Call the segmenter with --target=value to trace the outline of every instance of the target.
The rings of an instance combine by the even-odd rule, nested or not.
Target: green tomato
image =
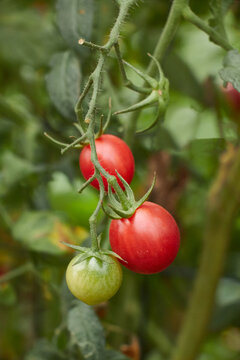
[[[120,264],[114,257],[107,255],[101,255],[101,259],[92,256],[75,265],[76,261],[83,255],[81,254],[73,258],[67,267],[66,276],[67,285],[72,294],[77,298],[89,305],[94,305],[105,301],[112,297],[118,290],[122,281],[122,270]]]

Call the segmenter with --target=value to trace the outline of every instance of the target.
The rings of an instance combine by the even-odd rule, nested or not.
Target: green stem
[[[100,191],[99,200],[97,206],[95,210],[91,216],[89,220],[90,228],[91,243],[91,247],[93,251],[98,251],[99,249],[98,241],[97,226],[97,216],[101,208],[104,197],[104,187],[101,175],[97,173],[96,177],[99,183],[100,187]]]
[[[189,6],[187,6],[183,11],[183,17],[190,22],[207,34],[213,42],[221,47],[225,50],[228,51],[233,49],[233,47],[229,43],[223,36],[219,34],[211,27],[200,18],[191,10]]]
[[[134,85],[127,77],[124,66],[118,42],[114,46],[117,57],[118,62],[121,74],[123,79],[124,85],[125,86],[134,91],[145,94],[149,94],[150,91],[151,93],[151,89],[149,88],[145,88]]]
[[[208,214],[204,237],[204,243],[198,273],[195,282],[189,306],[186,313],[184,324],[179,336],[175,350],[171,360],[194,360],[197,356],[207,331],[208,326],[214,304],[216,288],[223,269],[227,253],[227,249],[230,239],[233,221],[235,217],[236,211],[239,207],[240,189],[240,150],[236,151],[231,148],[225,155],[221,164],[218,176],[211,189],[208,200]]]
[[[94,134],[94,130],[95,122],[92,116],[93,113],[96,105],[97,97],[97,96],[99,89],[101,74],[104,64],[105,58],[103,54],[100,54],[99,60],[95,70],[94,71],[91,76],[93,81],[93,91],[91,99],[89,103],[89,106],[88,111],[85,117],[85,122],[89,122],[89,132],[91,132],[90,137]]]
[[[13,226],[13,222],[7,211],[3,205],[1,203],[0,206],[0,213],[4,222],[7,227],[7,228],[11,230]]]
[[[14,279],[14,278],[18,277],[31,270],[32,270],[32,266],[31,263],[27,263],[11,271],[0,277],[0,284],[7,282]]]
[[[189,0],[174,0],[172,4],[168,18],[154,51],[153,55],[160,63],[170,43],[174,37],[180,22],[182,15],[182,11],[188,4]],[[137,111],[132,113],[132,116],[130,116],[126,124],[124,138],[127,143],[130,144],[132,143],[136,129],[136,123],[139,115],[139,111]],[[152,76],[156,68],[156,65],[153,59],[151,59],[147,71],[147,75]],[[138,97],[137,101],[140,101],[142,99],[142,95]]]
[[[115,191],[123,198],[124,193],[117,182],[116,178],[107,173],[100,165],[97,156],[95,142],[95,119],[94,112],[96,107],[98,91],[99,92],[101,76],[105,61],[111,49],[118,41],[121,26],[128,12],[129,8],[136,0],[124,0],[119,3],[120,7],[118,16],[110,33],[108,42],[102,47],[80,39],[80,44],[88,46],[100,51],[99,59],[95,69],[90,76],[88,81],[84,89],[77,102],[75,109],[78,119],[81,124],[81,106],[82,102],[90,90],[91,87],[93,87],[91,98],[82,129],[88,124],[88,128],[83,136],[89,141],[91,149],[91,159],[95,168],[95,176],[99,183],[100,191],[99,201],[95,210],[89,220],[90,228],[90,233],[92,241],[92,248],[95,251],[99,250],[98,247],[96,223],[97,225],[97,215],[101,207],[105,194],[104,185],[102,179],[101,174],[110,182],[114,184]],[[65,151],[75,144],[78,140],[78,139],[63,150]]]
[[[120,6],[119,14],[113,27],[110,33],[109,40],[105,46],[104,47],[109,50],[113,47],[113,45],[117,43],[118,41],[120,30],[120,28],[126,17],[128,13],[128,11],[131,5],[132,5],[137,1],[135,0],[129,0],[127,1],[123,1]]]
[[[172,4],[168,18],[154,51],[153,55],[161,64],[161,61],[167,49],[174,37],[178,28],[182,16],[182,12],[184,8],[188,5],[189,1],[190,0],[174,0]],[[148,75],[153,75],[155,70],[156,65],[154,61],[152,59],[148,67],[147,72]]]

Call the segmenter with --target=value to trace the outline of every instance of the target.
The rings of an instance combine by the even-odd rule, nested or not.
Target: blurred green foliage
[[[64,283],[64,272],[72,254],[60,241],[72,243],[88,242],[88,219],[98,202],[98,193],[89,187],[80,196],[77,191],[83,181],[78,166],[78,149],[61,156],[59,148],[44,138],[43,133],[47,132],[62,141],[77,134],[74,128],[74,104],[98,56],[93,51],[81,50],[76,42],[81,36],[97,43],[104,43],[117,12],[116,4],[112,1],[75,1],[59,0],[57,7],[55,1],[39,0],[1,0],[0,9],[0,275],[11,274],[11,270],[20,269],[19,274],[0,284],[0,360],[38,359],[99,359],[123,360],[127,358],[118,351],[126,343],[136,359],[139,350],[143,360],[162,360],[169,356],[181,324],[198,263],[205,220],[206,196],[218,169],[219,157],[229,142],[237,143],[240,116],[233,117],[220,93],[221,80],[218,73],[222,66],[224,51],[209,41],[207,36],[191,25],[183,22],[163,61],[163,68],[170,81],[170,103],[164,121],[146,134],[137,136],[133,150],[136,161],[135,192],[139,197],[148,185],[153,159],[161,180],[168,188],[166,207],[174,213],[181,228],[182,245],[178,257],[172,266],[160,274],[149,276],[135,274],[125,269],[123,285],[117,295],[108,303],[95,308],[100,321],[92,308],[73,300]],[[240,244],[240,218],[239,214],[232,232],[232,241],[224,275],[220,281],[216,297],[216,305],[205,343],[198,360],[234,360],[240,357]],[[144,70],[148,64],[147,52],[152,53],[168,14],[170,4],[168,0],[148,0],[133,8],[123,30],[120,45],[125,59]],[[114,111],[133,103],[137,95],[123,87],[116,60],[109,58],[97,111],[106,115],[109,94],[111,94]],[[233,45],[239,46],[240,30],[240,4],[235,1],[223,22]],[[190,5],[201,17],[215,19],[216,13],[209,8],[209,1],[193,1]],[[109,129],[110,133],[121,133],[128,118],[125,114],[118,119],[114,116]],[[141,128],[151,123],[155,108],[142,111],[137,126]],[[168,165],[156,160],[159,152],[170,156]],[[104,246],[108,247],[106,220],[101,219],[104,232]],[[169,177],[176,177],[176,182],[170,183]],[[132,342],[134,335],[137,339],[137,345]],[[133,74],[129,71],[129,76],[137,81]],[[175,196],[174,207],[170,200]]]

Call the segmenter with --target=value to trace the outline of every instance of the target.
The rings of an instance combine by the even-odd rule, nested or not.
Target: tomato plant
[[[116,171],[130,184],[134,174],[135,163],[134,165],[134,159],[132,153],[130,149],[124,141],[117,137],[113,135],[108,134],[104,134],[96,140],[96,149],[98,160],[101,166],[111,175],[116,175]],[[91,160],[91,150],[89,144],[83,148],[80,154],[79,161],[80,168],[83,175],[85,179],[89,179],[94,173],[94,167]],[[98,180],[94,179],[91,184],[95,188],[99,189],[99,184]],[[105,191],[109,190],[108,189],[108,184],[106,179],[102,175]],[[122,182],[117,178],[119,185],[124,189]]]
[[[10,0],[1,2],[0,64],[3,69],[0,97],[0,248],[0,260],[6,268],[0,268],[0,317],[5,328],[0,334],[0,359],[50,359],[128,360],[118,349],[132,359],[154,360],[234,359],[239,357],[237,309],[240,302],[238,284],[240,253],[239,243],[240,153],[239,99],[240,85],[239,21],[240,1],[226,0],[197,1],[181,0],[167,1],[107,0],[47,0],[29,1]],[[178,227],[172,216],[160,206],[146,201],[155,186],[150,199],[177,214],[181,227],[184,246],[173,269],[154,276],[141,276],[161,271],[171,264],[177,254],[180,240]],[[67,270],[67,282],[72,293],[81,300],[73,299],[65,281],[66,264],[70,261],[66,247],[82,253],[72,260]],[[110,304],[106,301],[119,289],[122,275],[117,253],[127,269],[123,287]],[[132,186],[135,165],[139,184]],[[102,326],[94,310],[104,313]],[[111,221],[110,238],[114,252],[109,250],[108,232]],[[229,84],[226,89],[218,88],[220,83]],[[96,304],[103,301],[101,305],[94,308],[85,304]],[[154,173],[152,185],[148,182]],[[189,306],[185,309],[183,298]],[[55,152],[53,145],[60,147]],[[149,185],[148,192],[142,192]]]
[[[131,218],[127,219],[112,220],[110,227],[109,237],[112,249],[125,261],[121,263],[131,270],[139,273],[148,274],[156,273],[162,271],[172,263],[176,256],[180,245],[180,235],[178,227],[172,215],[162,207],[152,202],[145,202],[139,207]]]
[[[90,305],[98,304],[107,300],[113,296],[118,290],[122,281],[122,270],[120,264],[114,257],[107,255],[102,255],[101,258],[92,256],[84,260],[79,263],[75,264],[83,254],[81,254],[74,257],[68,265],[66,273],[66,280],[69,288],[73,295],[82,301]]]

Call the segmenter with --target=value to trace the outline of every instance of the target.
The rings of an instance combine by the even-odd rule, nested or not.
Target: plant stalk
[[[116,178],[107,173],[101,166],[98,160],[96,151],[95,140],[95,114],[94,114],[97,102],[97,97],[100,87],[102,71],[108,54],[114,45],[118,43],[118,40],[121,26],[128,12],[130,6],[134,4],[135,0],[123,0],[119,2],[119,13],[110,33],[108,42],[103,46],[99,46],[86,41],[84,39],[80,39],[79,44],[90,47],[100,52],[99,59],[95,69],[90,76],[88,81],[84,89],[77,102],[75,109],[76,114],[81,126],[80,125],[80,130],[84,129],[88,123],[87,131],[81,135],[89,141],[91,150],[91,159],[95,168],[95,176],[99,183],[100,191],[99,201],[95,210],[89,220],[92,243],[92,248],[94,251],[98,251],[97,218],[98,213],[100,210],[105,194],[104,186],[101,175],[105,176],[108,182],[111,183],[117,193],[120,197],[124,198],[124,193],[117,182]],[[83,122],[81,116],[81,106],[82,102],[92,87],[92,93],[87,113]],[[63,150],[64,151],[77,143],[80,138]]]
[[[175,35],[179,25],[182,15],[182,11],[188,4],[189,0],[174,0],[172,4],[168,18],[159,39],[154,51],[153,55],[160,63],[169,45],[173,39]],[[139,115],[139,111],[137,111],[132,113],[132,114],[129,118],[126,123],[124,134],[124,138],[126,142],[130,145],[132,143],[136,129],[136,123]],[[147,75],[152,76],[156,68],[156,64],[152,58],[147,69]],[[139,95],[136,103],[142,99],[142,95]]]
[[[211,38],[213,42],[223,48],[224,50],[228,51],[234,49],[231,45],[223,36],[219,34],[199,17],[191,10],[189,6],[185,6],[187,7],[183,10],[183,17],[197,27],[207,34]]]
[[[218,175],[210,191],[208,198],[208,203],[207,220],[204,237],[204,243],[198,273],[196,277],[190,302],[185,316],[185,320],[177,342],[176,348],[173,353],[172,360],[192,360],[196,359],[206,334],[211,316],[215,298],[215,294],[219,279],[222,273],[227,253],[227,248],[230,240],[232,225],[235,217],[236,211],[239,207],[240,191],[240,150],[232,147],[224,154]]]

